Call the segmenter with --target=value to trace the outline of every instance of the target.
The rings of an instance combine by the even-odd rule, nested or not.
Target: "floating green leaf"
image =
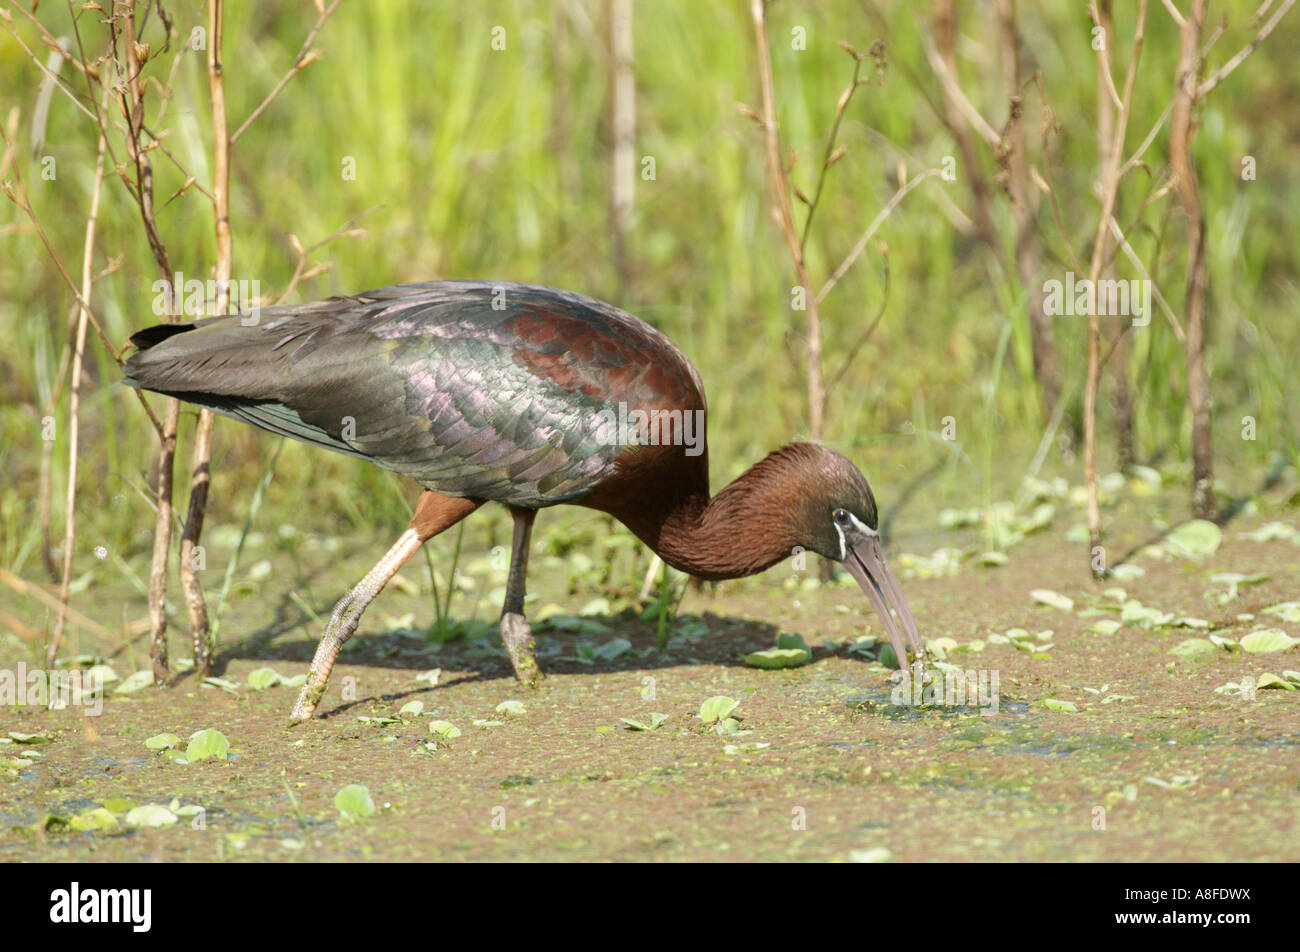
[[[1267,541],[1293,539],[1297,534],[1297,530],[1288,524],[1281,522],[1273,521],[1261,526],[1258,530],[1241,532],[1239,537],[1246,540],[1261,542]]]
[[[1145,569],[1140,566],[1129,563],[1113,566],[1109,571],[1109,576],[1114,579],[1120,581],[1132,581],[1145,575]]]
[[[1296,690],[1300,689],[1300,685],[1278,676],[1271,673],[1265,672],[1259,676],[1256,686],[1260,689],[1264,689],[1268,688],[1275,689]]]
[[[127,826],[158,828],[178,823],[178,817],[164,806],[157,804],[147,804],[131,809],[127,814],[125,819]]]
[[[590,601],[579,610],[579,617],[600,616],[606,616],[611,614],[611,607],[608,599],[603,597],[599,597]]]
[[[1220,546],[1222,539],[1222,531],[1215,523],[1204,520],[1193,520],[1176,527],[1164,540],[1163,547],[1166,552],[1175,557],[1195,561],[1204,559],[1214,554]]]
[[[743,656],[744,663],[750,666],[765,669],[776,669],[798,667],[811,661],[811,653],[804,649],[792,648],[774,648],[749,653]]]
[[[1271,579],[1271,575],[1263,573],[1257,573],[1248,575],[1237,573],[1217,573],[1211,576],[1211,583],[1226,585],[1228,590],[1216,597],[1219,604],[1225,604],[1237,598],[1239,586],[1244,586],[1258,584]]]
[[[1176,790],[1185,789],[1191,786],[1199,779],[1199,775],[1174,775],[1169,782],[1157,777],[1149,776],[1144,778],[1144,782],[1168,790]]]
[[[1300,623],[1300,601],[1290,601],[1279,603],[1262,609],[1262,613],[1267,614],[1277,614],[1281,620],[1288,623]]]
[[[1126,624],[1135,624],[1148,628],[1167,626],[1173,622],[1174,614],[1163,612],[1152,606],[1145,606],[1139,601],[1135,599],[1129,599],[1122,604],[1121,611],[1121,620]]]
[[[250,689],[261,691],[282,683],[282,677],[273,669],[269,667],[262,667],[255,670],[248,675],[247,684]]]
[[[204,812],[203,807],[197,804],[182,805],[178,798],[173,798],[167,808],[180,817],[197,816]]]
[[[229,743],[227,739],[221,732],[214,729],[205,729],[196,732],[191,736],[184,755],[188,763],[208,758],[215,758],[224,761],[227,757],[229,749]]]
[[[417,700],[412,700],[403,705],[399,710],[399,714],[405,716],[417,716],[422,713],[424,706],[424,702]]]
[[[650,731],[657,730],[668,719],[669,715],[661,713],[652,713],[648,724],[631,718],[619,718],[626,725],[628,730],[637,731]]]
[[[83,812],[72,817],[68,824],[75,830],[82,831],[102,831],[116,829],[119,825],[115,815],[103,807],[98,807]]]
[[[114,693],[128,694],[137,692],[153,684],[153,675],[151,671],[141,670],[133,673],[114,688]]]
[[[1300,644],[1300,640],[1292,638],[1280,629],[1260,629],[1242,637],[1239,642],[1242,649],[1251,653],[1270,653],[1285,650],[1295,645]]]
[[[433,720],[429,726],[429,731],[436,734],[445,739],[450,739],[462,736],[462,733],[455,725],[448,721],[444,720]]]
[[[739,706],[739,701],[726,696],[715,696],[708,699],[701,704],[698,715],[704,724],[710,724],[727,717]]]
[[[1215,644],[1206,638],[1191,638],[1184,640],[1170,650],[1170,654],[1182,657],[1189,657],[1197,655],[1215,653],[1218,649]]]
[[[778,635],[776,647],[779,649],[790,649],[801,650],[808,653],[811,657],[811,648],[801,634],[796,632],[788,633],[783,632]]]
[[[1072,599],[1052,590],[1044,589],[1036,589],[1030,592],[1032,598],[1036,601],[1059,609],[1068,612],[1073,610],[1074,603]]]
[[[144,744],[148,749],[155,750],[159,750],[175,747],[181,743],[181,738],[173,733],[161,733],[146,739]]]
[[[339,790],[334,797],[334,805],[345,819],[352,820],[373,815],[377,811],[367,786],[360,784],[350,784]]]
[[[744,736],[753,732],[740,729],[740,721],[732,717],[725,717],[720,719],[714,727],[715,733],[732,736]]]
[[[1050,710],[1069,713],[1077,713],[1078,709],[1076,704],[1072,702],[1051,698],[1045,698],[1042,702],[1043,706]]]
[[[239,686],[238,684],[229,680],[213,677],[206,677],[201,681],[201,686],[208,687],[215,687],[231,694],[237,694]]]
[[[524,714],[526,709],[522,702],[514,699],[508,699],[498,704],[495,709],[496,713],[501,714],[515,715],[516,716]]]
[[[104,664],[98,664],[89,668],[85,673],[86,678],[94,683],[104,684],[119,680],[119,677],[111,666]]]

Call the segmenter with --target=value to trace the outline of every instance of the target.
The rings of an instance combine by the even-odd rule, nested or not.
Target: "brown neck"
[[[683,493],[650,511],[644,506],[623,508],[613,513],[671,567],[711,581],[753,575],[790,556],[799,542],[792,518],[792,493],[782,468],[772,463],[770,457],[752,467],[710,499],[706,492]]]

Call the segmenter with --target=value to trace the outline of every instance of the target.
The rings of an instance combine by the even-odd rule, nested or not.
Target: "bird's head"
[[[845,457],[827,448],[811,444],[798,444],[805,457],[801,462],[802,478],[806,479],[795,520],[805,548],[843,565],[859,584],[880,618],[902,667],[907,663],[900,622],[916,655],[921,656],[923,648],[913,617],[894,576],[886,564],[878,532],[878,513],[872,490],[859,469]]]

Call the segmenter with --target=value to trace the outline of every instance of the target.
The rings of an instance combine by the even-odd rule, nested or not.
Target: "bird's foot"
[[[316,709],[324,695],[326,686],[323,680],[313,684],[313,678],[309,675],[309,680],[303,687],[289,720],[290,727],[309,721],[314,715]],[[312,675],[316,674],[313,670]]]
[[[536,659],[535,642],[530,625],[522,614],[506,612],[502,616],[500,622],[500,633],[518,680],[531,687],[536,687],[544,677]]]

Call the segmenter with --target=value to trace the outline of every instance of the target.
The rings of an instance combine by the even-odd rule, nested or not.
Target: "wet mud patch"
[[[22,707],[5,709],[0,750],[0,782],[0,860],[25,860],[848,860],[882,848],[895,860],[1300,860],[1299,692],[1260,689],[1249,697],[1215,692],[1224,685],[1300,667],[1300,650],[1255,656],[1237,649],[1184,657],[1170,651],[1200,630],[1130,625],[1102,635],[1094,621],[1118,616],[1100,587],[1080,574],[1080,549],[1043,534],[1015,548],[1005,566],[902,583],[924,634],[956,642],[946,659],[960,670],[999,673],[998,709],[895,704],[890,673],[858,638],[881,630],[854,589],[789,590],[759,580],[687,593],[680,610],[697,625],[661,652],[654,621],[606,615],[597,634],[539,633],[548,679],[535,691],[517,686],[492,638],[436,644],[367,625],[335,670],[318,719],[288,728],[294,688],[250,689],[250,674],[268,665],[287,677],[304,672],[316,638],[311,626],[271,623],[246,599],[238,609],[248,636],[225,647],[219,673],[234,689],[202,687],[191,680],[126,696],[109,690],[101,714]],[[1298,596],[1300,546],[1235,541],[1235,529],[1209,564],[1146,561],[1146,576],[1124,584],[1128,595],[1167,612],[1200,616],[1237,640],[1269,606]],[[229,739],[228,758],[174,764],[144,742],[166,731],[184,740],[203,728]],[[778,632],[798,632],[812,648],[812,663],[782,671],[746,667],[740,656],[773,645]],[[1253,572],[1263,564],[1272,576],[1221,605],[1208,579],[1216,572]],[[698,717],[703,702],[718,695],[736,700],[734,729],[721,733]],[[202,809],[157,828],[128,826],[132,808]],[[368,790],[374,813],[348,819],[335,803],[339,791],[355,783]],[[1049,587],[1075,600],[1069,613],[1033,601],[1029,592]],[[395,591],[385,611],[427,613],[427,603]],[[1300,626],[1277,618],[1269,624],[1300,637]],[[594,658],[579,650],[626,641]],[[445,720],[458,732],[449,737],[429,728]],[[1030,634],[1030,645],[1004,636],[1017,628]],[[128,676],[129,655],[111,659]],[[98,817],[104,829],[73,829]],[[44,738],[19,744],[8,732]]]

